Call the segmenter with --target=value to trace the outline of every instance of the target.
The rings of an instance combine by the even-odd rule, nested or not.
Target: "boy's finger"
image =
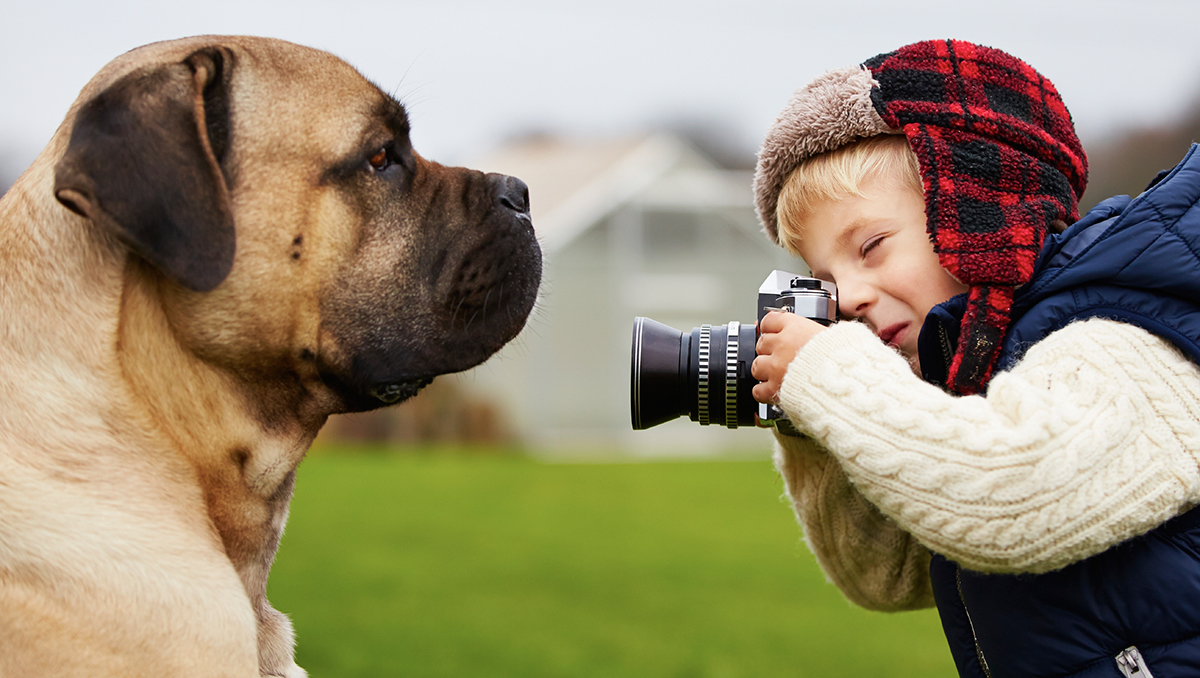
[[[775,349],[779,339],[775,333],[768,333],[760,336],[756,343],[756,354],[762,356],[770,355]]]
[[[758,356],[751,363],[751,376],[760,381],[765,381],[768,370],[768,358],[765,356]]]
[[[763,382],[754,386],[751,393],[757,402],[771,404],[777,390],[770,382]]]
[[[788,314],[777,311],[770,311],[764,317],[760,324],[760,331],[763,333],[772,333],[780,331],[785,325]]]

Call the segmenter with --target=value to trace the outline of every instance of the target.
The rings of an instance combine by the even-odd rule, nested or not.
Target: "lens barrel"
[[[643,430],[685,415],[703,425],[716,424],[732,428],[754,425],[757,404],[752,395],[752,388],[757,383],[750,374],[750,366],[755,356],[756,333],[754,325],[734,321],[724,325],[703,325],[687,334],[648,318],[637,317],[634,324],[631,363],[631,410],[633,429]]]

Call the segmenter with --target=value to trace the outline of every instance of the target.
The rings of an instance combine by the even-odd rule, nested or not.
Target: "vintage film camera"
[[[721,325],[703,325],[687,334],[646,317],[637,317],[634,322],[631,363],[631,409],[633,429],[643,430],[685,415],[703,425],[717,424],[731,428],[756,425],[775,426],[785,433],[795,433],[780,409],[760,404],[753,399],[752,388],[757,383],[750,373],[750,366],[756,355],[757,324],[744,324],[734,321]],[[783,308],[826,325],[835,321],[837,312],[837,290],[833,283],[776,270],[770,274],[759,288],[757,317],[760,322],[771,308]]]

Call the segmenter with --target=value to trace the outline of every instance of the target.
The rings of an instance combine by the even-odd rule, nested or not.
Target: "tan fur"
[[[779,193],[794,169],[807,158],[838,148],[856,139],[901,132],[890,129],[875,110],[870,98],[871,89],[878,85],[870,71],[859,65],[829,71],[796,90],[769,130],[759,154],[754,181],[756,208],[765,233],[775,242],[779,242],[778,225],[776,215]]]
[[[89,83],[46,149],[0,203],[0,571],[0,676],[304,676],[292,660],[292,625],[265,600],[267,576],[283,529],[297,465],[328,414],[347,409],[345,398],[324,383],[319,365],[345,365],[356,348],[328,317],[332,297],[340,308],[390,297],[406,309],[432,295],[395,271],[409,266],[406,244],[438,224],[471,220],[434,197],[478,178],[417,158],[417,178],[403,195],[397,225],[371,237],[346,190],[322,178],[322,171],[352,153],[374,126],[373,107],[384,95],[350,67],[329,54],[277,41],[206,36],[140,48],[113,61]],[[66,150],[79,108],[131,71],[152,64],[180,61],[198,49],[217,44],[235,56],[231,137],[236,179],[228,189],[238,238],[232,271],[213,291],[196,292],[174,283],[117,239],[55,200],[55,166]],[[433,331],[424,315],[394,323],[416,336]],[[480,338],[488,354],[509,336]]]

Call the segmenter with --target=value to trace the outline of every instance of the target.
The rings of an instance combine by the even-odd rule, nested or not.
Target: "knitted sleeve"
[[[919,609],[934,606],[929,575],[930,551],[885,516],[856,490],[836,460],[810,438],[777,435],[775,463],[784,481],[793,509],[805,535],[805,540],[829,581],[836,585],[851,602],[868,609],[886,611]]]
[[[903,357],[879,341],[864,324],[841,322],[816,336],[796,355],[782,384],[779,403],[791,419],[828,449],[858,491],[901,529],[929,547],[968,568],[983,572],[1042,572],[1060,568],[1147,531],[1200,501],[1200,369],[1166,341],[1131,325],[1097,319],[1070,324],[1034,345],[1015,368],[992,379],[987,396],[954,397],[916,377]]]

